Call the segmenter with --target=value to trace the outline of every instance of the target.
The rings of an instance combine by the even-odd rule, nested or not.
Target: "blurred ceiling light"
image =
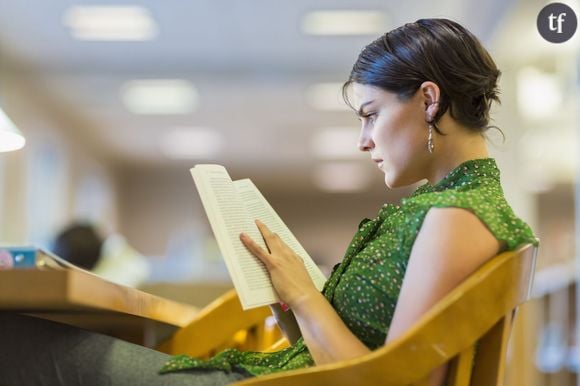
[[[198,101],[198,93],[191,83],[185,80],[175,79],[150,79],[148,80],[136,80],[130,81],[124,84],[121,91],[121,97],[127,109],[134,114],[156,114],[160,115],[173,114],[186,114],[192,112],[197,105]]]
[[[314,183],[321,191],[342,193],[362,191],[369,187],[372,180],[368,168],[361,164],[349,162],[324,163],[314,169],[312,177]]]
[[[349,106],[344,101],[342,97],[342,83],[319,83],[309,86],[306,90],[306,95],[305,95],[308,105],[315,109],[325,111],[346,111],[350,110]]]
[[[16,126],[4,112],[4,111],[0,109],[0,152],[5,152],[17,150],[23,148],[26,142],[25,138]]]
[[[180,127],[173,130],[164,137],[161,142],[161,150],[165,156],[171,159],[200,159],[215,157],[223,147],[224,143],[223,136],[213,130],[207,128],[193,127]]]
[[[359,132],[358,128],[346,127],[337,127],[335,128],[326,128],[318,131],[312,138],[310,142],[311,152],[317,157],[323,159],[337,159],[362,158],[365,154],[359,150],[357,146],[359,136]]]
[[[71,29],[71,33],[74,38],[81,40],[106,41],[139,41],[150,40],[156,37],[158,30],[157,25],[146,8],[139,6],[72,6],[66,10],[63,16],[63,24]]]
[[[551,118],[559,109],[562,104],[563,98],[562,89],[557,74],[543,72],[534,67],[525,67],[518,72],[517,79],[517,100],[520,113],[524,118],[532,120],[537,119],[537,120]]]
[[[385,32],[388,28],[389,21],[387,15],[381,11],[359,10],[329,10],[325,11],[315,11],[308,13],[302,18],[301,25],[301,29],[305,34],[314,35],[370,35],[379,34]]]

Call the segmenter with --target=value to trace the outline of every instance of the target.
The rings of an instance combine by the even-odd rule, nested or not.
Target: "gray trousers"
[[[121,386],[144,385],[197,385],[201,386],[224,385],[247,378],[246,374],[217,371],[198,371],[174,373],[162,375],[157,373],[170,356],[160,352],[104,335],[41,319],[10,313],[0,312],[0,386],[71,385],[90,385],[98,386],[117,385]]]

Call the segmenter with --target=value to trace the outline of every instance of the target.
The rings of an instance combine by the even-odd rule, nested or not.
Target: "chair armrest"
[[[267,306],[245,311],[242,308],[235,290],[232,289],[218,298],[200,311],[188,325],[180,329],[172,336],[158,346],[157,350],[171,355],[186,354],[197,357],[206,356],[213,351],[227,345],[234,335],[241,330],[251,329],[253,327],[264,324],[264,320],[272,314]]]

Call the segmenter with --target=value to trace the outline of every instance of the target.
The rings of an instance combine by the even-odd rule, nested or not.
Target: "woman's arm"
[[[325,297],[319,292],[314,292],[309,295],[305,296],[292,306],[306,344],[313,358],[317,364],[331,363],[344,360],[358,357],[371,352],[350,330],[345,324]]]
[[[400,336],[429,309],[486,261],[500,252],[500,243],[474,214],[467,210],[458,208],[432,208],[427,214],[413,246],[395,311],[386,340],[387,343]]]

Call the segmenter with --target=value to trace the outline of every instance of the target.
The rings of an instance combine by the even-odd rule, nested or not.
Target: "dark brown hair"
[[[350,106],[347,95],[349,84],[356,83],[377,87],[396,94],[402,102],[413,96],[423,82],[431,81],[437,84],[441,91],[438,111],[432,122],[436,130],[441,133],[436,124],[443,114],[448,110],[454,119],[475,132],[483,132],[489,128],[489,112],[492,101],[500,102],[497,82],[500,72],[489,54],[476,37],[459,24],[447,19],[420,19],[413,23],[408,23],[385,34],[365,47],[360,54],[347,81],[343,86],[343,97]]]

